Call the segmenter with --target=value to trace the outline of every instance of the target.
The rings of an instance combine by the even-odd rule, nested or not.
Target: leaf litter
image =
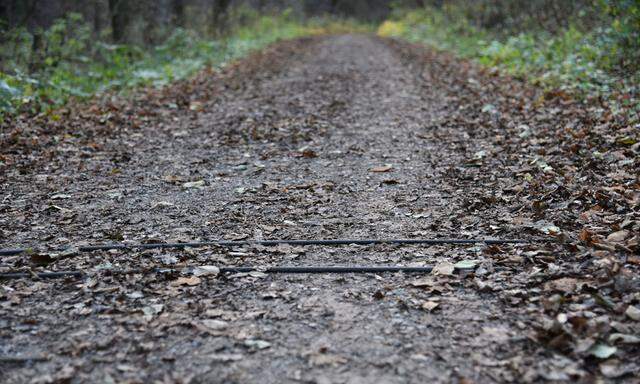
[[[324,374],[327,382],[347,382],[385,376],[392,365],[401,382],[530,382],[616,379],[629,381],[640,372],[638,362],[640,202],[638,129],[594,100],[577,102],[410,43],[359,36],[332,36],[282,43],[219,72],[210,71],[163,89],[147,89],[127,100],[109,96],[90,104],[70,104],[57,122],[42,116],[21,116],[3,123],[0,135],[3,162],[0,166],[0,238],[4,248],[48,242],[52,247],[111,241],[186,241],[203,239],[385,237],[543,237],[553,242],[511,246],[406,248],[392,246],[288,249],[205,249],[194,251],[119,251],[63,255],[45,249],[34,256],[5,258],[1,267],[29,271],[87,269],[90,280],[12,281],[0,284],[0,330],[9,354],[46,352],[70,369],[48,363],[11,366],[6,376],[15,382],[67,380],[77,374],[81,381],[162,381],[168,377],[187,378],[199,367],[214,367],[202,380],[276,381],[273,371],[262,369],[277,356],[292,376],[309,381]],[[294,265],[360,263],[434,265],[434,273],[426,276],[271,276],[259,271],[220,277],[217,266],[252,264],[266,267],[284,262]],[[191,275],[143,273],[116,276],[114,269],[151,270],[163,264],[187,268]],[[313,357],[305,354],[311,339],[330,347]],[[338,108],[324,108],[336,99],[345,100]],[[111,371],[97,363],[102,359],[117,368]]]

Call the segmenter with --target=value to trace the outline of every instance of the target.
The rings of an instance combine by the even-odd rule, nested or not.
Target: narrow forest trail
[[[126,134],[94,135],[94,147],[59,144],[47,164],[36,164],[30,173],[9,175],[1,196],[14,201],[5,210],[2,248],[48,242],[59,244],[112,241],[178,241],[214,239],[337,238],[532,238],[533,213],[519,212],[516,174],[522,171],[517,154],[503,152],[504,132],[491,113],[477,109],[477,97],[464,87],[484,87],[475,78],[457,79],[453,70],[437,63],[421,66],[411,47],[365,35],[347,35],[308,39],[284,58],[276,56],[254,72],[221,80],[225,88],[209,99],[190,100],[191,112],[162,115]],[[543,310],[523,298],[524,287],[540,294],[539,281],[531,278],[527,260],[541,244],[500,246],[436,246],[246,247],[234,249],[160,250],[137,252],[112,251],[61,257],[47,267],[51,270],[82,269],[92,274],[88,280],[3,281],[5,300],[0,308],[0,355],[46,355],[46,361],[0,364],[0,381],[14,383],[37,379],[43,382],[74,377],[72,382],[179,382],[261,383],[304,382],[326,383],[523,382],[546,378],[564,379],[585,374],[578,362],[546,350],[534,339],[533,314]],[[199,265],[396,265],[419,266],[474,259],[478,267],[473,275],[266,275],[258,273],[192,280],[148,273],[124,277],[110,275],[109,269]],[[25,267],[23,258],[5,258],[4,267]]]

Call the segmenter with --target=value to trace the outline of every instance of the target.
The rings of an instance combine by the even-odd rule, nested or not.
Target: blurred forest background
[[[616,114],[628,115],[637,123],[640,115],[640,0],[634,0],[447,0],[424,0],[418,10],[398,9],[378,30],[380,35],[401,37],[472,59],[489,68],[497,68],[507,73],[524,78],[554,92],[602,102]]]
[[[81,98],[112,89],[125,89],[142,84],[162,85],[190,75],[206,66],[217,65],[280,39],[318,33],[378,31],[379,35],[400,37],[430,45],[528,78],[545,86],[558,87],[592,97],[614,96],[619,108],[630,108],[638,98],[638,72],[640,60],[640,2],[636,0],[367,0],[0,0],[0,110],[10,114],[22,111],[41,112],[64,104],[71,97]]]
[[[234,24],[248,21],[246,11],[251,10],[273,14],[288,10],[298,18],[327,15],[336,15],[346,17],[355,17],[361,20],[378,21],[387,16],[394,2],[387,0],[192,0],[4,0],[0,6],[0,17],[4,29],[25,28],[35,35],[50,27],[58,20],[74,13],[90,24],[91,31],[95,36],[108,37],[113,41],[146,44],[158,43],[169,36],[176,27],[186,28],[204,34],[213,35],[223,32]]]

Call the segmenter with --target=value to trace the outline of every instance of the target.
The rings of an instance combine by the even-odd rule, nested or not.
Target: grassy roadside
[[[460,57],[471,59],[486,67],[497,68],[511,75],[521,78],[547,89],[565,93],[579,99],[596,99],[604,102],[613,114],[626,116],[633,122],[640,122],[640,69],[622,69],[617,66],[616,58],[623,55],[613,41],[613,30],[605,28],[588,31],[572,26],[552,35],[543,31],[528,31],[513,35],[507,35],[476,27],[455,8],[427,8],[417,10],[397,11],[393,18],[382,23],[378,29],[379,36],[398,37],[414,42],[422,43],[440,50],[452,52]]]
[[[78,15],[70,15],[58,21],[44,33],[47,49],[46,56],[39,67],[29,69],[27,64],[30,46],[29,35],[24,31],[17,31],[9,43],[14,54],[11,58],[5,58],[4,72],[0,72],[0,123],[5,117],[21,113],[47,113],[55,115],[52,111],[64,105],[72,99],[84,99],[106,92],[127,90],[142,86],[163,86],[175,81],[190,77],[204,68],[223,65],[229,61],[243,56],[254,50],[260,49],[278,40],[318,34],[369,30],[373,29],[353,22],[318,18],[302,23],[296,20],[286,12],[278,15],[259,15],[255,12],[245,16],[249,21],[235,28],[224,38],[214,39],[198,36],[195,32],[177,28],[162,44],[146,49],[131,45],[115,45],[100,41],[93,41],[89,28]],[[8,53],[9,46],[0,47]]]

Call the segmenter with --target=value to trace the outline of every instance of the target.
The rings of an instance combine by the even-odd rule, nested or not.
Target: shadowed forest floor
[[[3,257],[0,271],[81,269],[90,275],[85,279],[0,281],[0,356],[40,356],[39,361],[0,361],[0,382],[172,382],[444,383],[569,381],[590,382],[597,377],[632,381],[638,370],[638,284],[638,174],[638,147],[617,139],[637,132],[562,95],[552,95],[415,45],[362,34],[299,39],[280,43],[218,72],[208,72],[164,90],[149,90],[130,101],[111,97],[90,105],[69,106],[60,122],[16,120],[10,128],[4,128],[0,196],[0,248],[32,246],[39,255]],[[530,244],[490,246],[294,246],[98,252],[64,255],[51,251],[59,246],[120,241],[142,242],[220,239],[447,238],[551,239]],[[200,278],[151,272],[152,267],[179,267],[201,265],[301,266],[306,265],[437,265],[437,274],[268,275],[260,272]],[[474,272],[449,274],[450,263],[473,261]],[[137,268],[150,272],[122,276],[110,271]]]

